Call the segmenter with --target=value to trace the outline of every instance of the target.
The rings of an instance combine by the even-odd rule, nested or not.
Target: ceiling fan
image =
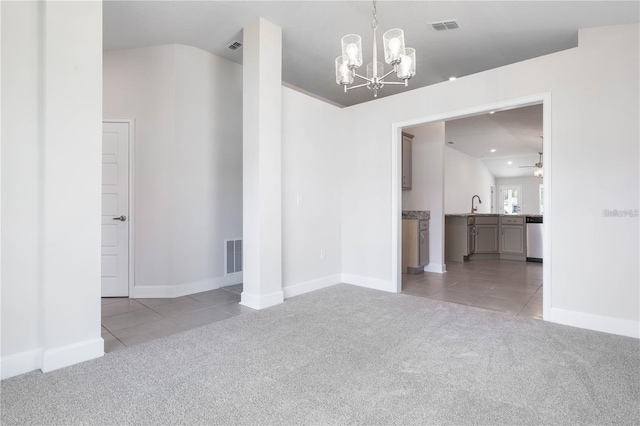
[[[542,152],[539,152],[539,162],[532,165],[519,166],[519,168],[534,168],[535,166],[536,170],[534,172],[534,177],[538,177],[542,178],[543,176],[543,167],[542,156]]]
[[[540,155],[539,162],[534,164],[535,165],[529,165],[519,166],[519,168],[533,168],[531,167],[541,168],[543,167],[542,158],[542,152],[539,152],[539,157]]]

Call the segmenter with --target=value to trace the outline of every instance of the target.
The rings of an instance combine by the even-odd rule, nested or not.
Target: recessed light
[[[496,112],[494,111],[490,111],[490,114],[494,114]]]
[[[507,164],[510,165],[514,163],[512,161],[508,161]]]
[[[495,153],[496,151],[496,149],[491,149],[490,151],[491,153]]]
[[[458,77],[452,76],[450,78],[449,76],[449,81],[455,81],[457,78]]]

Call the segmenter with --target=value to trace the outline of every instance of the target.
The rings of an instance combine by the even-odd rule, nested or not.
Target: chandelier
[[[401,85],[408,86],[408,80],[416,74],[416,54],[413,48],[405,47],[404,34],[401,29],[391,29],[383,34],[385,63],[394,66],[391,70],[385,73],[383,64],[377,61],[377,54],[376,33],[378,25],[376,4],[378,0],[373,0],[373,20],[371,25],[373,32],[373,61],[367,65],[366,77],[355,73],[362,64],[362,49],[361,36],[354,34],[345,35],[342,39],[342,55],[335,59],[336,82],[344,87],[344,91],[364,87],[373,90],[374,97],[378,97],[376,92],[386,85]],[[401,81],[384,81],[394,72]],[[355,76],[366,82],[353,86],[349,86],[354,83]]]

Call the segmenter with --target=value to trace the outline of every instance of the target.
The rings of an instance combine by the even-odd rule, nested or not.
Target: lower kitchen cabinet
[[[498,228],[499,228],[498,219],[498,215],[492,216],[475,217],[475,243],[474,254],[481,254],[498,253],[499,249]]]
[[[525,235],[524,218],[520,217],[503,217],[501,221],[501,253],[510,255],[525,256]]]
[[[445,261],[456,262],[477,259],[501,259],[521,261],[525,261],[526,241],[525,225],[523,216],[506,216],[495,214],[481,215],[445,215]]]
[[[489,224],[481,225],[475,224],[475,248],[474,253],[499,253],[498,229],[498,225]]]
[[[407,273],[424,272],[424,267],[429,264],[429,220],[406,219],[402,219],[402,273]]]

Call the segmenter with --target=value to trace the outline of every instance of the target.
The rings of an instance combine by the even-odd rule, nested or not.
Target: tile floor
[[[542,318],[542,263],[499,260],[471,260],[473,261],[447,263],[447,273],[441,274],[427,272],[415,275],[402,274],[402,292],[418,296],[478,307],[511,314],[536,318]]]
[[[239,304],[243,284],[239,284],[214,290],[176,298],[140,299],[118,298],[102,298],[102,336],[105,341],[105,352],[107,353],[204,325],[245,313],[254,310]]]

